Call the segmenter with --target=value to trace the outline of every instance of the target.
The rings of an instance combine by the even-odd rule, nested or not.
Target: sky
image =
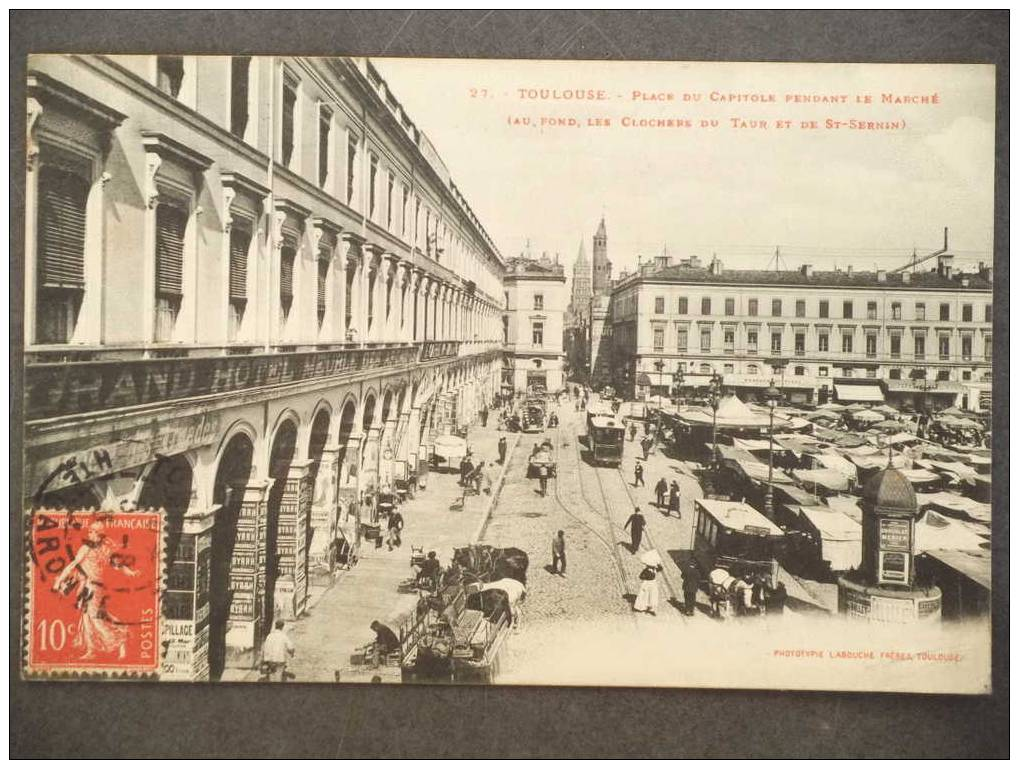
[[[728,268],[794,268],[810,261],[818,268],[890,269],[908,263],[915,247],[920,255],[940,249],[946,225],[957,266],[971,267],[993,260],[994,75],[991,66],[677,63],[372,59],[397,99],[433,143],[457,184],[504,256],[547,252],[571,268],[582,239],[589,258],[592,237],[603,213],[606,221],[609,256],[617,273],[664,251],[675,258],[718,255]],[[891,130],[848,129],[849,120],[898,124]],[[691,127],[628,126],[643,119],[671,119]],[[937,98],[937,102],[881,103],[883,94],[906,99]],[[848,126],[828,129],[828,119]]]

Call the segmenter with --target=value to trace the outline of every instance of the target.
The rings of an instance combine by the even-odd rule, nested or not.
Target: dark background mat
[[[989,757],[1007,755],[1008,727],[1008,430],[1003,423],[994,431],[994,697],[966,697],[677,690],[319,685],[212,685],[27,683],[11,676],[11,751],[13,756],[221,756],[225,757],[328,756],[578,757],[605,756]],[[31,12],[11,11],[11,283],[22,283],[24,148],[24,56],[30,52],[208,53],[535,58],[975,63],[997,63],[995,278],[995,420],[1008,420],[1008,11],[626,11],[440,11],[265,12],[261,11]],[[22,559],[16,506],[11,512],[11,673],[18,673]],[[15,286],[10,293],[12,399],[20,386],[22,292]],[[15,404],[11,424],[11,505],[19,505],[20,425]]]

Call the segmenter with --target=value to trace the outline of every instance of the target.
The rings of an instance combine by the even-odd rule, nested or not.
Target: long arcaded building
[[[25,278],[25,506],[164,508],[169,526],[164,617],[170,619],[164,678],[215,679],[228,664],[251,664],[274,616],[301,614],[311,583],[329,583],[331,544],[353,536],[374,488],[417,471],[436,435],[464,423],[498,391],[501,364],[503,259],[434,150],[368,59],[335,58],[74,55],[34,57],[29,61]]]

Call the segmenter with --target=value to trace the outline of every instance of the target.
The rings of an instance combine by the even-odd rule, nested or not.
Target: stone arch
[[[149,467],[140,479],[141,483],[137,501],[138,507],[143,509],[160,508],[165,511],[165,557],[171,563],[181,539],[184,518],[192,501],[192,495],[195,491],[196,457],[186,452],[172,456],[160,458]]]
[[[335,439],[339,449],[338,455],[339,481],[341,487],[347,487],[352,478],[351,474],[352,466],[357,460],[348,455],[348,446],[351,438],[357,426],[357,414],[358,406],[356,398],[352,394],[348,394],[340,407],[340,412],[337,416],[337,430]]]
[[[285,582],[285,576],[293,578],[295,571],[294,563],[297,559],[295,549],[296,533],[290,532],[281,546],[279,529],[284,499],[294,498],[291,480],[291,467],[297,459],[301,421],[291,409],[281,415],[269,441],[268,472],[270,480],[266,500],[265,576],[266,600],[261,621],[260,639],[270,631],[277,612],[279,589]],[[296,522],[296,513],[293,518]]]

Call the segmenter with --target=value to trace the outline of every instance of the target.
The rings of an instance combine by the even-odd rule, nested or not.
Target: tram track
[[[583,526],[606,547],[612,559],[616,572],[614,576],[622,596],[631,594],[629,576],[625,569],[613,529],[613,523],[607,500],[602,500],[603,511],[599,518],[604,519],[607,536],[587,519],[581,516],[580,511],[568,508],[562,496],[561,476],[555,479],[555,498],[560,508],[567,514]],[[574,428],[571,437],[566,447],[572,450],[571,460],[576,466],[575,471],[580,499],[585,502],[589,511],[596,512],[584,489],[584,479],[581,475],[582,459]],[[555,436],[557,451],[563,449],[563,426],[556,428]],[[560,475],[562,470],[560,462]]]

